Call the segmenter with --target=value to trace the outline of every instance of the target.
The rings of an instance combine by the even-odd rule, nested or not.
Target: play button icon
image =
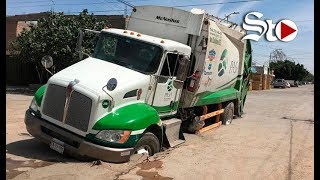
[[[295,23],[289,20],[283,20],[279,22],[276,27],[276,34],[278,38],[282,41],[289,42],[287,41],[292,41],[297,35],[298,31],[297,27]]]

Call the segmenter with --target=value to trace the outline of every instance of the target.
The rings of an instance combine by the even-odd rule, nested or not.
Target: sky
[[[209,0],[127,0],[127,2],[135,6],[144,5],[179,6],[178,8],[190,11],[193,8],[204,9],[209,14],[223,18],[228,14],[235,12],[239,12],[239,14],[231,15],[229,20],[242,25],[245,15],[250,12],[257,11],[263,14],[262,20],[270,19],[275,23],[281,20],[288,19],[296,23],[298,30],[297,36],[293,41],[287,42],[277,41],[269,42],[262,38],[257,42],[252,42],[253,56],[253,60],[256,64],[261,65],[268,64],[270,53],[275,49],[281,49],[287,56],[291,58],[297,63],[303,64],[309,72],[314,73],[314,0],[266,0],[236,3],[229,3],[227,2],[243,1],[245,0],[219,0],[215,1]],[[84,0],[80,1],[72,0],[6,0],[6,16],[20,14],[44,12],[52,10],[66,13],[67,14],[76,14],[84,9],[95,14],[126,14],[130,16],[131,8],[115,0]],[[207,5],[211,3],[224,3],[220,4]],[[185,6],[187,5],[194,5],[192,6]]]

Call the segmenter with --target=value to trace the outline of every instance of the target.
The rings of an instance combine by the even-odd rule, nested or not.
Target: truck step
[[[181,128],[181,120],[176,118],[172,118],[172,119],[162,121],[163,125],[164,125],[165,133],[165,139],[166,140],[170,147],[174,147],[185,142],[185,139],[182,132],[180,126]]]

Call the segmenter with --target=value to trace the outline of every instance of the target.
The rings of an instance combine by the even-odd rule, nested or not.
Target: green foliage
[[[78,16],[66,16],[62,13],[57,13],[51,12],[48,17],[40,19],[35,27],[33,27],[29,30],[24,30],[11,45],[11,51],[14,52],[14,57],[24,62],[34,62],[38,68],[41,67],[41,60],[43,56],[48,55],[52,56],[55,66],[57,72],[79,61],[79,55],[76,51],[77,41],[80,29],[86,29],[100,30],[104,28],[107,23],[106,21],[98,21],[96,17],[93,14],[89,15],[87,10],[83,10]],[[89,53],[92,51],[94,44],[94,33],[86,34],[82,45],[85,52]]]
[[[308,75],[302,80],[308,82],[313,82],[314,80],[314,75],[310,73],[308,73]]]
[[[288,60],[283,60],[285,61],[281,61],[271,62],[270,64],[270,68],[274,70],[275,77],[277,78],[290,80],[301,81],[312,81],[313,79],[313,75],[304,68],[303,64],[294,64],[296,63]]]

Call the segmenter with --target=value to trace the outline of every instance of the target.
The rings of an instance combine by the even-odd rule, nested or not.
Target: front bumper
[[[130,156],[133,152],[133,148],[112,148],[99,145],[86,141],[83,137],[79,136],[53,124],[46,121],[36,116],[32,115],[30,110],[27,110],[25,116],[25,122],[27,130],[31,135],[45,143],[50,145],[53,138],[55,138],[63,142],[64,142],[64,153],[74,156],[85,156],[109,162],[113,162],[117,163],[126,162],[130,160]]]

